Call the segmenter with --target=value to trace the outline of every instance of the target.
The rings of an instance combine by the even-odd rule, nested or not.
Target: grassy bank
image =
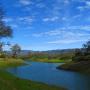
[[[46,61],[49,63],[64,63],[65,61],[65,60],[53,59]]]
[[[53,63],[65,63],[66,61],[65,60],[53,59],[47,59],[43,58],[45,59],[31,59],[28,61],[33,61],[40,62]]]
[[[71,59],[65,60],[61,59],[63,60],[56,59],[52,59],[47,61],[49,63],[67,63],[71,61]]]
[[[66,90],[63,88],[52,86],[47,85],[42,83],[30,81],[30,80],[21,79],[16,77],[9,73],[3,70],[8,67],[16,66],[24,64],[24,61],[20,59],[12,59],[8,58],[10,59],[0,59],[0,69],[1,67],[0,74],[0,90]]]
[[[78,62],[70,62],[62,65],[56,68],[61,69],[68,70],[80,72],[85,73],[90,73],[90,61],[82,61]]]
[[[24,65],[24,61],[21,59],[8,58],[0,58],[0,68],[5,68],[9,67],[16,66]]]

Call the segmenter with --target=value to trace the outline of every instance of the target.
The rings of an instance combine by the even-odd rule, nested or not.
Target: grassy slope
[[[0,70],[0,90],[66,90],[64,89],[59,87],[51,86],[46,85],[46,84],[35,82],[28,80],[20,79],[7,72]],[[4,60],[0,59],[1,60],[0,63],[0,68],[5,68],[9,66],[11,67],[12,66],[22,65],[23,63],[23,61],[21,60],[11,59],[2,61]]]

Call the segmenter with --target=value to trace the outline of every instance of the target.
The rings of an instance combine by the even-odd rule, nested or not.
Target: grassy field
[[[43,59],[35,59],[36,60],[30,59],[31,61],[36,61],[36,62],[46,62],[46,63],[64,63],[64,62],[67,62],[65,60],[59,60],[59,59],[47,59],[47,58],[43,58]],[[68,60],[67,61],[68,61]]]
[[[65,61],[65,60],[53,59],[46,61],[49,63],[64,63]]]
[[[1,67],[0,72],[0,90],[66,90],[63,88],[52,86],[47,85],[42,83],[30,81],[30,80],[21,79],[16,77],[9,73],[3,70],[8,67],[16,66],[24,64],[24,61],[20,59],[3,59],[5,60],[1,59],[0,60],[0,69]]]

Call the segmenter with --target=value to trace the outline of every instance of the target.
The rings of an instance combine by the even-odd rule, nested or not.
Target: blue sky
[[[81,47],[83,43],[90,39],[90,0],[1,0],[2,5],[6,14],[3,20],[4,22],[5,20],[6,24],[11,26],[14,32],[13,38],[6,40],[12,42],[14,45],[14,43],[18,43],[22,48],[22,49],[37,50],[46,50],[59,49],[74,48]]]

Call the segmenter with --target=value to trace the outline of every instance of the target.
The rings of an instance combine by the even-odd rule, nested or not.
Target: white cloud
[[[83,6],[78,6],[77,9],[79,9],[81,11],[88,9],[90,9],[90,1],[82,1],[86,4]]]
[[[24,16],[26,17],[22,17],[16,18],[20,21],[30,23],[34,20],[33,19],[31,16]]]
[[[31,4],[33,3],[29,0],[19,0],[19,3],[24,6],[26,6]]]
[[[38,37],[47,36],[51,36],[60,35],[61,33],[61,31],[59,30],[54,30],[50,31],[37,34],[33,34],[33,36]]]
[[[90,26],[70,26],[72,27],[67,27],[57,28],[57,29],[46,32],[39,33],[35,34],[32,35],[35,37],[39,37],[37,38],[41,37],[39,38],[43,37],[41,38],[47,37],[51,40],[46,43],[53,44],[67,44],[80,42],[87,41],[89,38],[90,40]]]
[[[32,29],[32,24],[34,20],[35,19],[31,16],[23,16],[21,17],[7,17],[2,20],[6,23],[6,25],[12,26],[10,27],[15,28],[19,27],[17,28],[23,27],[24,29],[23,25],[24,27],[26,25],[25,29],[28,30]]]
[[[74,16],[73,15],[72,19],[80,18],[82,15],[83,14],[78,14]]]
[[[90,7],[90,1],[86,1],[86,5]]]
[[[21,16],[23,17],[7,17],[2,20],[6,22],[6,23],[10,22],[14,22],[17,21],[17,22],[21,21],[22,23],[22,21],[25,22],[32,22],[33,21],[33,17],[31,16],[23,16],[25,17]]]
[[[88,41],[87,40],[77,39],[79,40],[75,39],[71,39],[69,40],[67,39],[62,39],[64,40],[59,40],[47,42],[50,44],[68,44],[80,42],[84,41]]]
[[[18,28],[18,25],[16,24],[10,24],[10,26],[14,28]]]
[[[43,19],[44,22],[48,22],[49,21],[53,22],[58,20],[60,18],[56,16],[53,17],[48,17]]]
[[[80,2],[83,3],[81,2],[85,3],[87,1],[85,0],[72,0],[72,1],[76,2]]]
[[[46,7],[44,3],[40,3],[40,2],[36,4],[36,7],[41,8],[42,8]]]
[[[64,4],[69,4],[70,2],[70,0],[64,0]]]
[[[90,25],[86,25],[88,26],[74,26],[66,27],[58,28],[54,30],[51,30],[47,32],[44,32],[33,34],[33,36],[38,37],[51,36],[61,36],[61,35],[69,37],[73,36],[74,38],[74,36],[78,37],[79,36],[83,36],[90,35],[90,34],[86,32],[90,32]]]
[[[66,21],[70,18],[64,17],[62,17],[63,22],[64,21]]]
[[[86,7],[84,6],[78,6],[77,9],[79,9],[81,11],[85,10]]]
[[[4,18],[3,17],[3,21],[7,23],[10,22],[14,21],[13,20],[12,18],[8,17]]]

